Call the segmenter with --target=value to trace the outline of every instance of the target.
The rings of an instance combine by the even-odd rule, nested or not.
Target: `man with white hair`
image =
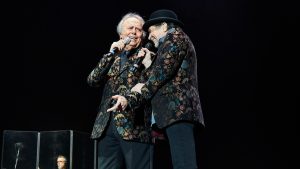
[[[106,111],[112,104],[111,96],[118,94],[126,95],[130,90],[139,80],[144,69],[143,67],[139,68],[136,70],[131,69],[136,62],[138,52],[142,45],[145,34],[142,28],[144,21],[142,17],[134,13],[128,13],[122,18],[117,27],[117,31],[121,40],[113,42],[110,49],[110,53],[106,54],[102,57],[97,65],[89,75],[87,80],[89,85],[94,87],[98,87],[104,84],[104,86],[101,103],[99,109],[94,125],[91,137],[98,140],[98,169],[120,169],[126,167],[126,169],[150,169],[152,148],[150,135],[151,115],[150,104],[146,104],[140,109],[133,111],[132,109],[118,110],[110,112]]]

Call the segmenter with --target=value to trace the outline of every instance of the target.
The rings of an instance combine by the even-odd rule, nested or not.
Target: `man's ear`
[[[167,27],[168,29],[168,24],[165,22],[162,23],[162,28],[164,32],[167,32],[168,31]]]

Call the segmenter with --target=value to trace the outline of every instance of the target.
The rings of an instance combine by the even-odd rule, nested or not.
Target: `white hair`
[[[121,34],[123,30],[121,29],[123,29],[123,25],[124,21],[128,19],[129,18],[134,18],[138,19],[141,23],[143,26],[145,22],[144,20],[139,14],[130,12],[131,13],[128,13],[122,17],[121,21],[118,23],[117,28],[117,33],[120,35]],[[146,36],[146,32],[143,30],[142,29],[143,35],[142,37],[145,38]]]

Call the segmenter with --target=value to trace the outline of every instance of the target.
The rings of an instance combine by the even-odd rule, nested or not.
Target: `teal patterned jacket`
[[[147,72],[149,78],[141,90],[141,94],[136,92],[132,92],[126,96],[130,107],[135,108],[145,104],[147,101],[151,100],[152,109],[157,127],[162,128],[179,121],[187,121],[196,122],[204,125],[204,120],[199,96],[197,74],[197,59],[194,47],[189,37],[183,32],[181,28],[177,27],[169,30],[163,41],[159,45],[156,58]]]
[[[107,110],[108,108],[112,107],[111,102],[111,97],[117,94],[122,95],[126,95],[130,90],[137,82],[141,81],[142,70],[138,70],[134,73],[131,71],[129,71],[134,62],[134,58],[137,54],[138,49],[134,49],[136,50],[130,52],[134,54],[129,54],[128,61],[126,62],[124,67],[120,70],[120,57],[116,56],[114,60],[112,57],[103,56],[100,61],[97,65],[89,75],[87,81],[90,86],[95,87],[103,86],[102,83],[104,83],[104,87],[102,95],[101,103],[99,109],[94,125],[91,136],[92,139],[100,138],[109,121],[110,116],[111,114],[118,132],[123,139],[141,142],[151,142],[150,136],[151,114],[150,102],[145,104],[134,112],[133,110],[128,107],[125,111],[121,111],[108,113]]]

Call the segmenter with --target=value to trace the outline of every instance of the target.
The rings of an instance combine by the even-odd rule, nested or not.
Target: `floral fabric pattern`
[[[197,61],[195,49],[190,39],[182,30],[183,29],[177,27],[172,31],[167,34],[163,42],[159,46],[156,58],[149,69],[147,73],[148,80],[142,88],[141,90],[141,94],[134,92],[129,93],[126,97],[129,101],[129,105],[136,108],[145,103],[146,101],[151,100],[152,104],[152,108],[156,123],[159,128],[165,127],[173,123],[181,120],[198,122],[204,126],[204,120],[199,96],[197,74]]]
[[[118,56],[114,59],[105,55],[102,58],[97,65],[90,74],[87,79],[87,81],[90,86],[97,87],[101,86],[101,84],[105,84],[102,95],[102,98],[98,113],[96,118],[91,136],[91,138],[100,138],[108,123],[111,114],[116,127],[118,132],[124,140],[131,140],[141,142],[150,142],[150,135],[151,111],[150,104],[147,103],[140,108],[135,110],[135,112],[129,107],[124,111],[111,112],[111,113],[105,111],[113,105],[111,102],[111,96],[118,94],[119,95],[126,95],[130,90],[139,80],[141,78],[142,70],[135,71],[135,73],[131,72],[129,68],[133,65],[135,56],[137,55],[137,52],[130,52],[128,59],[123,68],[120,69],[120,57]]]

